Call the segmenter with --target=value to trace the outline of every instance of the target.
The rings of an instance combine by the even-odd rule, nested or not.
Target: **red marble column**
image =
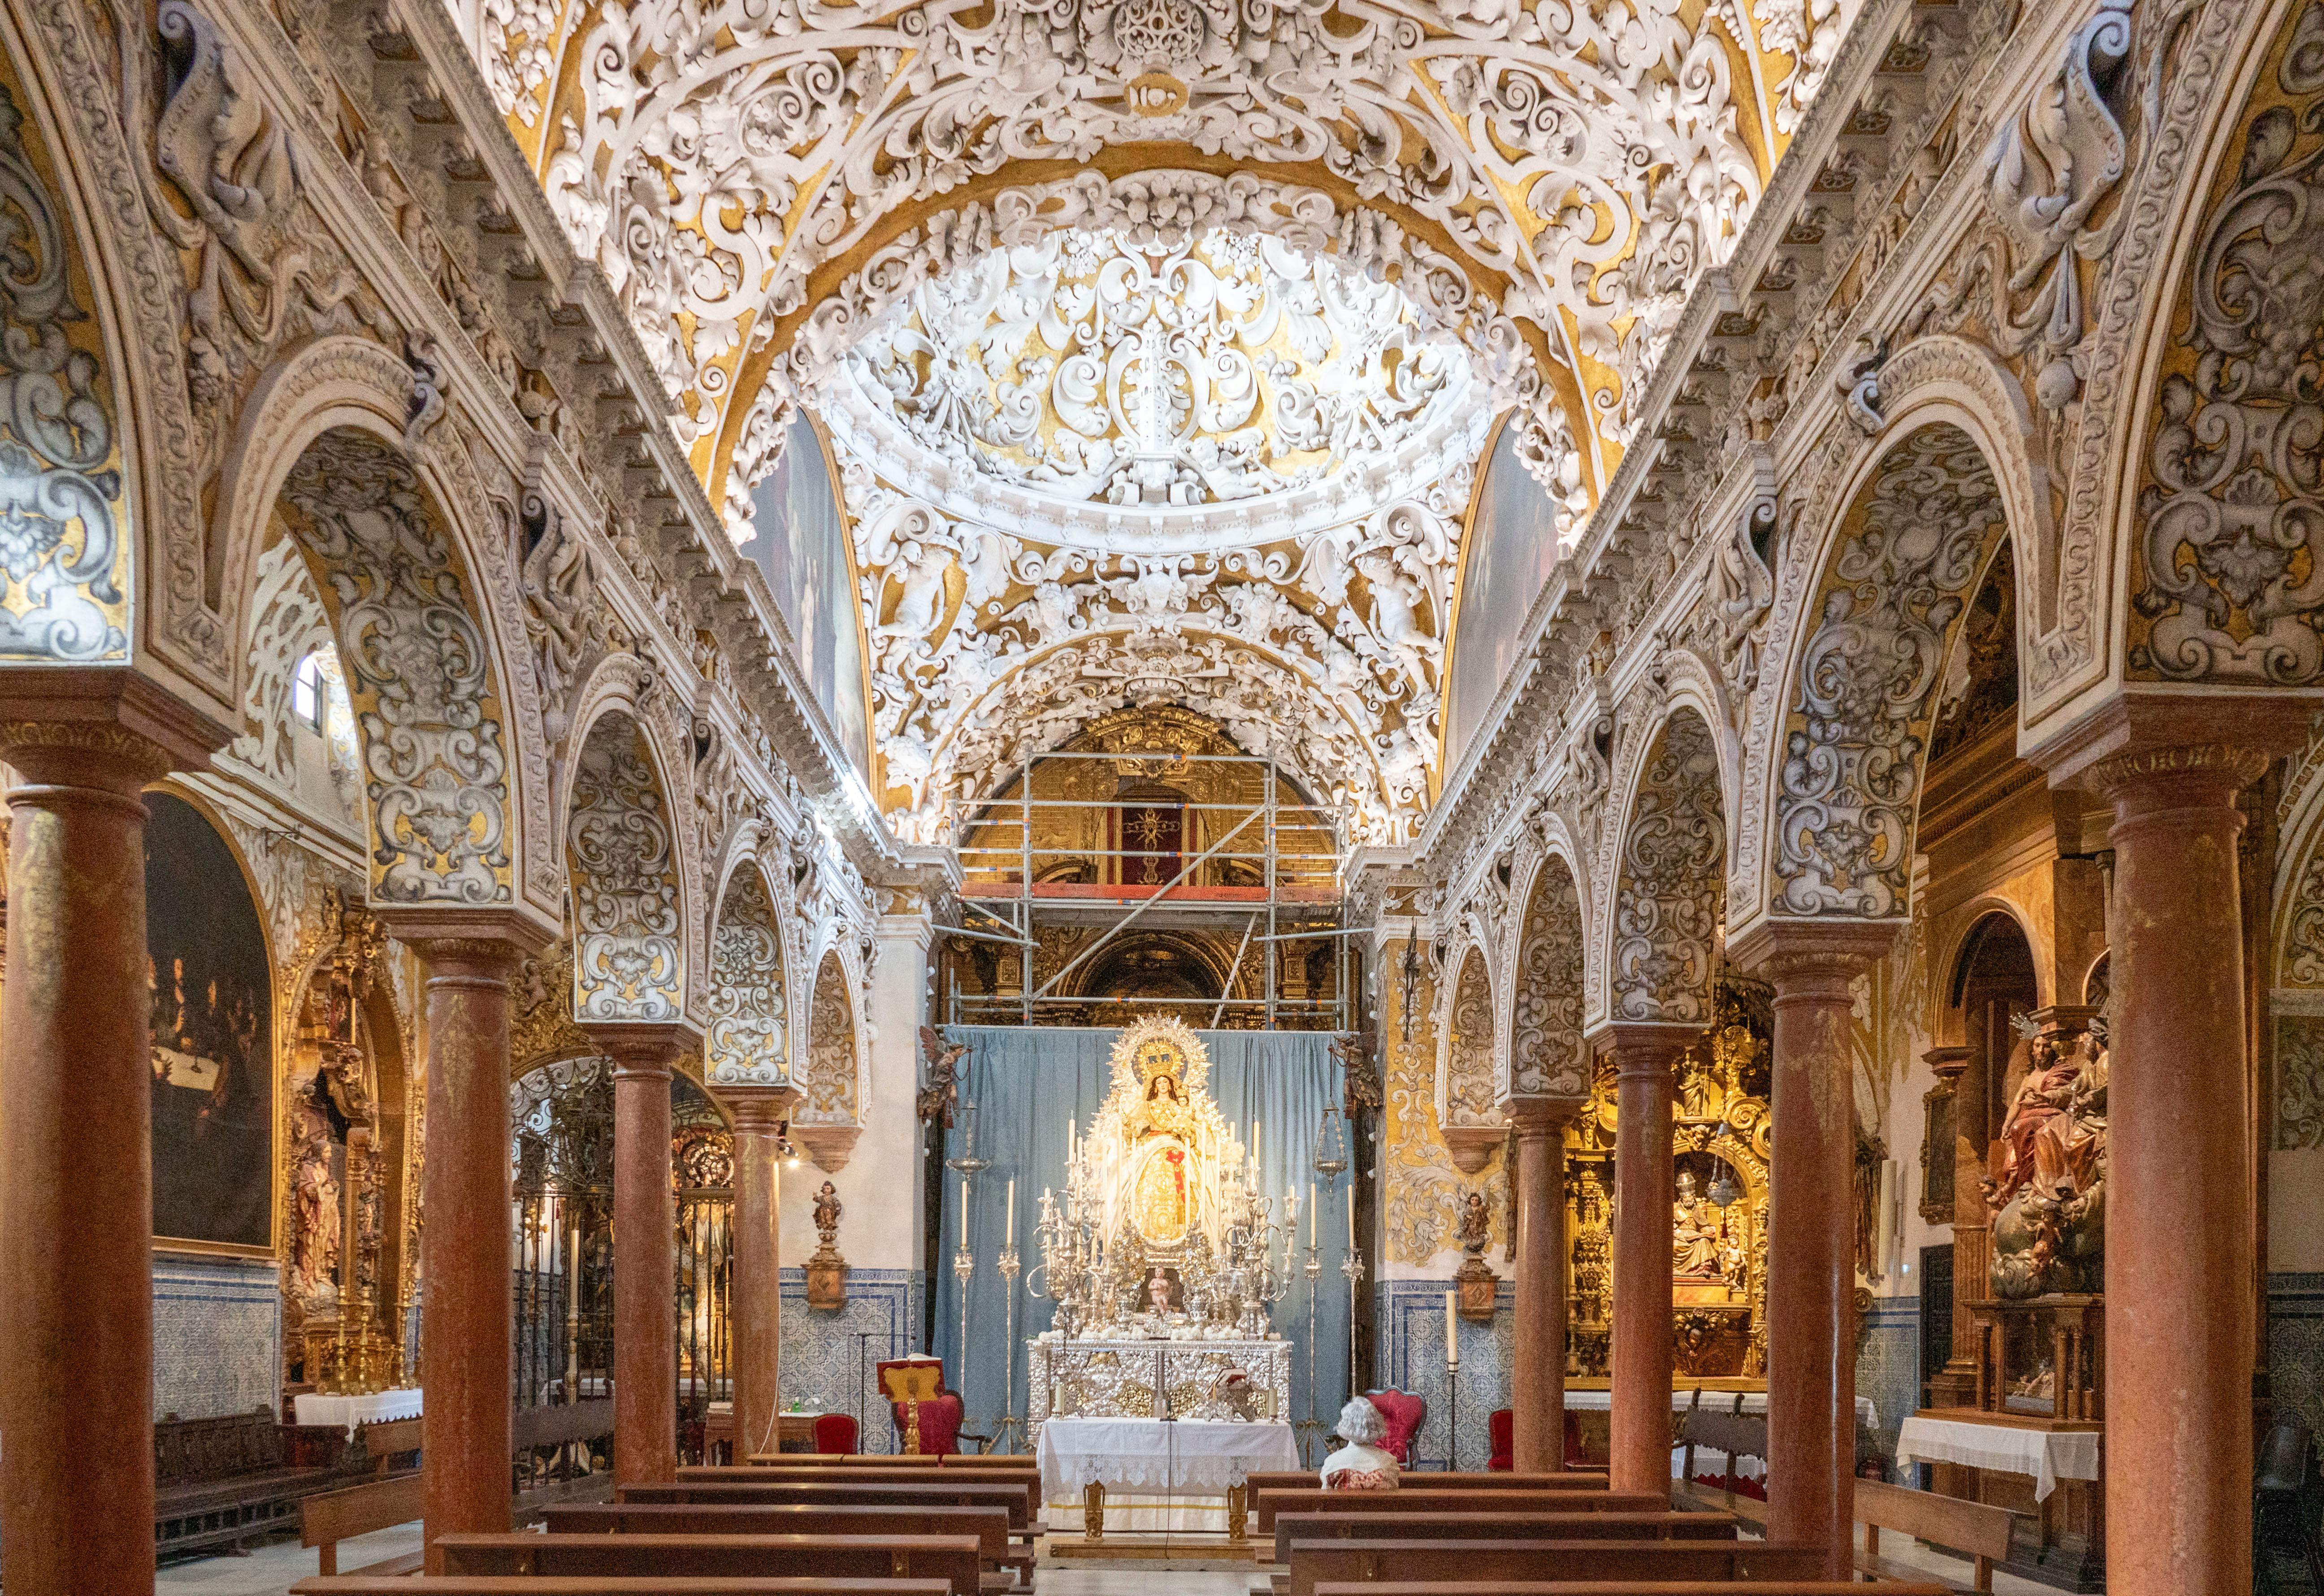
[[[732,1112],[734,1152],[733,1242],[729,1320],[734,1387],[733,1462],[742,1464],[752,1454],[779,1451],[779,1132],[799,1094],[788,1087],[727,1087],[718,1093]]]
[[[2241,988],[2242,932],[2236,854],[2243,822],[2235,794],[2265,770],[2266,755],[2248,748],[2200,745],[2159,747],[2099,761],[2085,778],[2114,807],[2116,940],[2112,952],[2107,1251],[2106,1548],[2109,1589],[2133,1596],[2247,1591],[2251,1586],[2252,1352],[2256,1309],[2251,1290],[2255,1240],[2244,1173],[2251,1166],[2250,1133],[2243,1102],[2246,1042]]]
[[[1568,1305],[1566,1287],[1563,1136],[1581,1104],[1559,1099],[1520,1099],[1509,1104],[1516,1134],[1515,1342],[1512,1377],[1512,1467],[1518,1471],[1553,1471],[1562,1467]]]
[[[1673,1342],[1673,1063],[1702,1033],[1701,1028],[1655,1023],[1618,1023],[1606,1034],[1618,1081],[1615,1213],[1612,1229],[1611,1425],[1610,1486],[1616,1492],[1669,1495]]]
[[[1770,1540],[1827,1549],[1826,1580],[1852,1579],[1855,1407],[1853,1158],[1856,1126],[1852,1100],[1852,979],[1887,949],[1895,931],[1889,925],[1783,920],[1765,922],[1729,948],[1731,959],[1775,985],[1771,1119],[1774,1147],[1766,1290],[1769,1401],[1767,1473]]]
[[[510,1527],[512,1436],[512,1183],[509,1115],[511,979],[533,941],[481,935],[408,936],[422,964],[427,1048],[423,1182],[421,1386],[427,1433],[422,1460],[425,1533],[429,1542],[447,1533],[504,1532]],[[440,1556],[430,1550],[428,1572],[441,1573]],[[436,916],[438,928],[455,916]]]
[[[699,1038],[679,1026],[607,1023],[586,1029],[614,1062],[613,1277],[614,1477],[618,1483],[668,1481],[676,1478],[676,1213],[671,1167],[671,1063]]]
[[[0,1000],[0,1579],[13,1596],[150,1596],[154,1585],[151,1252],[151,1051],[141,788],[170,766],[163,750],[113,725],[43,724],[0,725],[0,754],[21,776],[11,790],[5,1000]]]

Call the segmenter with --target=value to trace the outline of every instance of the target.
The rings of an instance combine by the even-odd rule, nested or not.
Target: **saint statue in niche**
[[[1715,1277],[1719,1276],[1722,1219],[1717,1207],[1697,1195],[1692,1172],[1682,1168],[1676,1175],[1676,1196],[1674,1206],[1674,1273],[1682,1277]]]

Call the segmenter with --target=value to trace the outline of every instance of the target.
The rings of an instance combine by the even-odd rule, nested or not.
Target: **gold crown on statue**
[[[1202,1087],[1208,1072],[1207,1050],[1194,1031],[1177,1018],[1149,1016],[1138,1020],[1125,1029],[1114,1046],[1111,1061],[1116,1084],[1133,1083],[1140,1089],[1158,1075],[1173,1075],[1187,1090]]]

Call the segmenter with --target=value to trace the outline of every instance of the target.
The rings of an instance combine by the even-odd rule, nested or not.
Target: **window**
[[[325,697],[323,667],[318,650],[302,656],[296,669],[291,686],[291,710],[295,718],[309,729],[319,732],[322,727],[325,710]]]

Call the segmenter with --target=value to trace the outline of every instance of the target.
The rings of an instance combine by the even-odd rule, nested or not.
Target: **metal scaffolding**
[[[1321,805],[1283,801],[1286,783],[1273,759],[1259,755],[1059,751],[1026,756],[1015,771],[1015,795],[952,800],[947,828],[963,870],[962,918],[982,917],[984,924],[938,927],[945,934],[1014,947],[1019,954],[1019,992],[1006,996],[948,993],[955,1016],[964,1008],[1011,1006],[1028,1026],[1045,1005],[1174,1005],[1210,1010],[1213,1026],[1230,1010],[1260,1010],[1266,1029],[1289,1015],[1331,1016],[1337,1029],[1346,1029],[1353,995],[1343,947],[1335,970],[1335,995],[1328,999],[1285,997],[1278,990],[1277,948],[1284,943],[1345,938],[1342,919],[1343,838],[1337,813]],[[1204,764],[1257,768],[1262,793],[1256,801],[1171,803],[1182,816],[1176,848],[1040,846],[1034,836],[1037,810],[1111,813],[1121,818],[1112,836],[1120,842],[1130,813],[1161,807],[1152,798],[1035,798],[1033,775],[1042,765],[1074,761],[1143,763],[1166,771]],[[1240,925],[1242,939],[1216,997],[1056,995],[1059,984],[1122,932],[1151,917],[1164,922]],[[1033,965],[1042,925],[1103,924],[1103,932],[1036,990]],[[1059,862],[1145,861],[1154,880],[1088,882],[1041,880]],[[1233,983],[1253,943],[1262,948],[1262,996],[1236,999]],[[1198,881],[1204,865],[1253,865],[1257,886]],[[1189,859],[1186,833],[1206,815],[1233,823]],[[1159,861],[1178,863],[1167,881],[1157,879]],[[1101,873],[1127,874],[1127,867],[1099,863]]]

